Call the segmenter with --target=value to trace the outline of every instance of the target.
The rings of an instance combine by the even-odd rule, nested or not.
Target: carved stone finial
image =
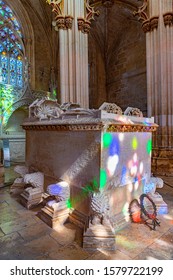
[[[165,26],[169,25],[169,26],[173,24],[173,12],[168,12],[164,14],[163,17]]]

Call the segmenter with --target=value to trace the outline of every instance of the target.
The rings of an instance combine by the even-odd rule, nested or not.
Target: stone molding
[[[150,126],[138,125],[140,124],[134,125],[117,125],[112,124],[107,127],[107,132],[152,132],[156,131],[157,127],[157,125]]]
[[[173,24],[173,12],[168,12],[164,14],[163,17],[165,26],[169,25],[169,26]]]
[[[34,125],[22,125],[23,129],[28,130],[42,130],[55,131],[72,131],[95,130],[102,130],[103,125],[101,124],[93,124],[89,125],[87,124],[81,125],[83,124],[76,125],[78,124],[72,125],[50,125],[36,125],[32,124]]]
[[[104,128],[104,124],[100,124],[73,124],[72,125],[66,124],[58,125],[52,124],[46,125],[48,124],[33,125],[35,124],[25,124],[21,127],[26,130],[45,131],[45,130],[50,131],[82,131],[87,130],[102,131]],[[107,132],[152,132],[156,131],[157,127],[157,125],[147,126],[146,125],[134,124],[127,125],[121,124],[110,124],[112,125],[105,126]]]

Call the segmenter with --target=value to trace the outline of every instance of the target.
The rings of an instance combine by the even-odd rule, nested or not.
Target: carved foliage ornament
[[[77,20],[78,22],[78,30],[82,32],[83,33],[84,33],[88,34],[90,31],[91,25],[91,21],[95,19],[94,18],[95,16],[99,16],[99,10],[95,11],[95,8],[91,6],[90,7],[89,0],[85,0],[85,4],[86,14],[85,18],[81,18],[80,16]]]
[[[56,32],[57,31],[60,29],[72,29],[73,17],[70,15],[68,15],[64,16],[62,10],[62,0],[47,0],[46,2],[51,5],[53,9],[52,10],[55,14],[55,19],[52,23],[52,24],[55,28]]]
[[[173,12],[167,12],[169,13],[165,13],[163,16],[165,26],[169,25],[169,26],[173,24]]]
[[[144,0],[143,4],[142,6],[138,8],[138,11],[134,11],[134,16],[138,16],[138,19],[141,23],[142,21],[142,28],[144,32],[145,33],[149,32],[153,30],[158,27],[158,21],[159,17],[157,16],[156,16],[149,18],[147,10],[148,6],[149,0]]]

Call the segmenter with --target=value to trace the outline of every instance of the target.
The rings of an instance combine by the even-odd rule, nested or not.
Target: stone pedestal
[[[66,206],[66,202],[65,201],[59,202],[58,203],[55,201],[49,201],[46,206],[43,208],[41,210],[38,214],[38,217],[42,220],[49,226],[54,229],[61,225],[62,225],[67,221],[69,214],[69,210]]]
[[[28,209],[30,209],[36,206],[42,202],[42,191],[40,190],[42,189],[29,187],[25,189],[20,195],[20,203]]]
[[[95,225],[89,224],[89,227],[83,235],[83,248],[88,251],[93,251],[99,249],[114,251],[116,248],[115,243],[116,245],[115,234],[114,232],[110,227],[99,224]]]

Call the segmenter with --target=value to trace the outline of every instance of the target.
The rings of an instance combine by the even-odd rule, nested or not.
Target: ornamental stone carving
[[[39,121],[47,119],[51,120],[52,119],[59,118],[60,116],[63,112],[60,108],[60,105],[56,102],[58,101],[49,100],[46,98],[42,98],[44,99],[38,100],[38,99],[33,102],[29,107],[29,118],[35,118],[41,120]]]
[[[139,7],[137,11],[134,11],[134,16],[138,16],[138,20],[142,23],[142,28],[144,32],[145,33],[149,32],[153,30],[158,27],[158,22],[159,16],[156,16],[149,18],[148,13],[148,5],[149,1],[148,0],[144,0],[144,1],[141,7]]]
[[[99,110],[104,110],[108,113],[110,113],[122,115],[122,110],[119,106],[114,103],[109,103],[105,102],[100,106]]]
[[[169,13],[165,13],[163,16],[165,26],[169,25],[169,26],[173,24],[173,12],[167,12]]]
[[[96,224],[101,223],[99,224],[104,224],[110,222],[108,221],[109,205],[109,200],[107,196],[104,192],[99,192],[101,193],[95,193],[92,195],[90,207],[90,216],[91,224]]]
[[[69,15],[65,16],[65,25],[66,29],[72,29],[73,19],[73,17]]]
[[[65,30],[66,29],[65,18],[63,15],[58,15],[56,18],[55,23],[56,21],[56,25],[58,29],[62,29]]]
[[[130,116],[143,117],[143,115],[142,111],[139,110],[141,109],[130,107],[129,107],[124,111],[124,115]]]
[[[90,31],[91,25],[91,21],[94,20],[94,17],[99,15],[99,10],[95,11],[95,8],[94,7],[90,5],[89,0],[86,0],[85,4],[86,14],[85,18],[78,17],[80,18],[77,19],[78,25],[78,30],[82,32],[83,33],[84,33],[88,34]]]
[[[158,27],[158,25],[159,17],[157,16],[150,18],[150,26],[151,30],[153,30]]]

